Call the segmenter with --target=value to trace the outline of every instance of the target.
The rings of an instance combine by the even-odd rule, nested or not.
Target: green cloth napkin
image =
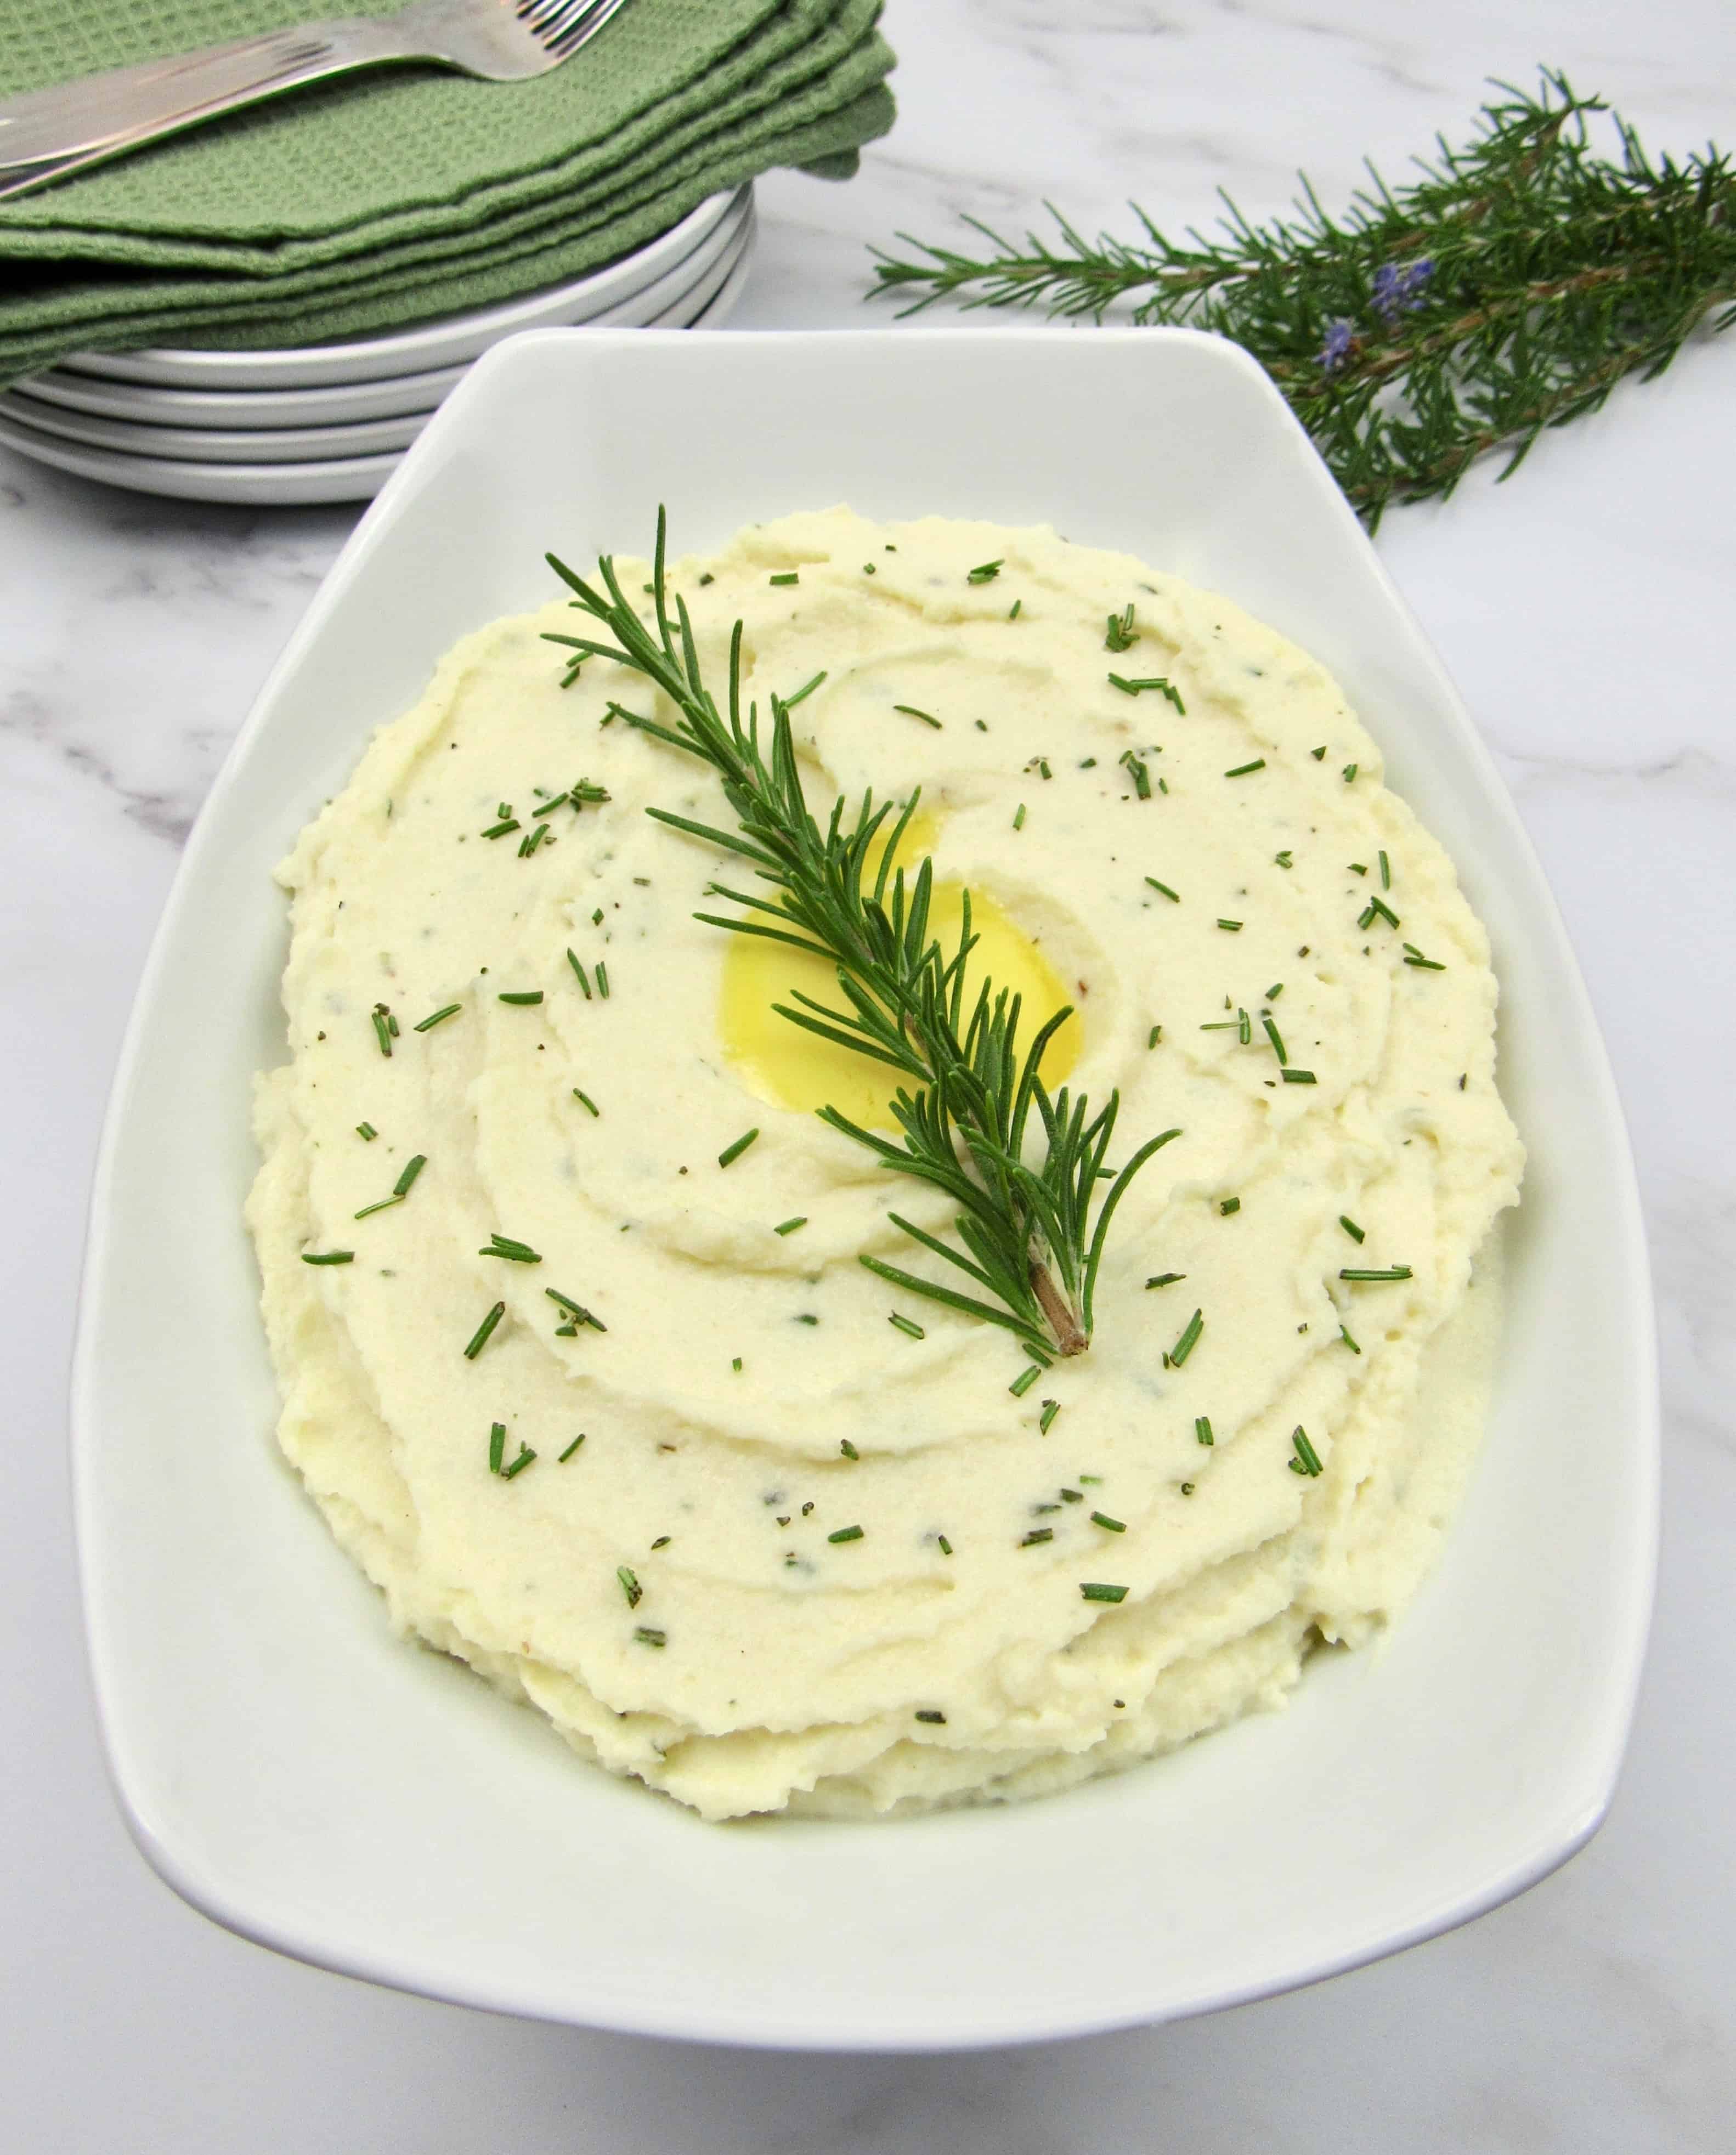
[[[634,0],[566,65],[528,82],[497,85],[431,69],[372,71],[274,100],[0,207],[0,382],[79,350],[124,350],[156,343],[251,349],[365,335],[515,297],[580,274],[648,241],[708,197],[777,165],[848,177],[859,147],[891,126],[890,51],[875,31],[881,0]],[[309,8],[285,0],[11,0],[0,57],[0,95],[334,13],[390,12],[389,6]]]

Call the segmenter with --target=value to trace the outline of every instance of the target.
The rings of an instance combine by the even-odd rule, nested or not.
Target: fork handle
[[[67,84],[0,101],[0,200],[13,197],[254,101],[356,68],[433,55],[407,49],[391,22],[361,18],[308,24],[84,77]]]

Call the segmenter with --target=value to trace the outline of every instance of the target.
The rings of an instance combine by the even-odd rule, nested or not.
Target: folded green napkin
[[[633,0],[566,65],[527,82],[498,85],[431,69],[374,70],[274,100],[0,207],[0,383],[79,350],[125,350],[157,343],[251,349],[365,335],[515,297],[576,275],[647,242],[710,195],[777,165],[848,177],[859,147],[892,125],[891,53],[875,30],[881,0]],[[387,4],[300,7],[290,0],[9,0],[0,55],[0,97],[118,65],[335,13],[391,13]]]

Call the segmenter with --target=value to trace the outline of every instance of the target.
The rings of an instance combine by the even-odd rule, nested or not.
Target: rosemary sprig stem
[[[976,218],[965,221],[989,243],[981,255],[909,238],[909,259],[877,249],[877,289],[909,298],[911,311],[946,297],[965,307],[1041,307],[1055,315],[1100,319],[1114,302],[1129,301],[1135,323],[1176,322],[1216,331],[1246,346],[1279,386],[1356,509],[1373,526],[1390,503],[1447,494],[1483,456],[1505,450],[1508,477],[1543,432],[1599,407],[1624,377],[1653,378],[1703,321],[1718,331],[1736,322],[1736,171],[1718,150],[1653,160],[1631,127],[1612,114],[1615,155],[1597,151],[1586,123],[1610,109],[1545,69],[1534,96],[1499,83],[1463,146],[1439,146],[1404,186],[1390,187],[1375,171],[1336,218],[1304,178],[1293,212],[1255,224],[1226,197],[1218,233],[1167,234],[1136,204],[1137,238],[1088,237],[1049,204],[1055,233],[1009,238]]]
[[[935,868],[926,857],[911,872],[896,860],[920,800],[916,790],[900,807],[865,792],[853,813],[839,796],[822,826],[806,800],[787,699],[771,696],[769,729],[762,732],[757,704],[741,709],[742,622],[730,637],[726,716],[704,681],[687,603],[678,595],[671,614],[666,574],[666,517],[659,511],[653,568],[654,633],[626,596],[611,556],[598,561],[599,589],[550,555],[576,607],[614,638],[551,637],[579,656],[610,660],[647,678],[674,707],[673,724],[612,704],[610,712],[645,735],[708,763],[718,775],[736,827],[731,831],[653,806],[653,819],[749,862],[776,898],[711,886],[748,915],[697,914],[726,931],[766,936],[827,959],[834,966],[838,1000],[827,1004],[796,990],[774,1008],[790,1023],[894,1070],[903,1079],[889,1106],[902,1143],[864,1129],[828,1105],[821,1119],[873,1152],[885,1167],[939,1187],[956,1204],[956,1248],[895,1213],[893,1224],[993,1298],[967,1295],[864,1254],[862,1263],[891,1282],[1012,1329],[1037,1360],[1083,1353],[1090,1343],[1093,1292],[1110,1217],[1137,1171],[1175,1131],[1146,1142],[1101,1195],[1098,1185],[1120,1104],[1114,1093],[1096,1116],[1064,1087],[1052,1099],[1039,1075],[1042,1052],[1072,1010],[1059,1010],[1022,1046],[1021,998],[984,979],[970,999],[965,970],[977,943],[966,892],[956,942],[949,949],[930,934]],[[1027,1158],[1033,1113],[1046,1141],[1040,1165]]]

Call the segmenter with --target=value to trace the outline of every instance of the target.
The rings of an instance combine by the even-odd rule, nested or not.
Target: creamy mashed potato
[[[294,929],[284,988],[291,1059],[259,1082],[262,1170],[250,1202],[289,1460],[403,1631],[453,1653],[543,1710],[576,1749],[716,1818],[782,1808],[859,1812],[1039,1793],[1149,1755],[1285,1695],[1315,1645],[1365,1641],[1400,1609],[1430,1564],[1479,1438],[1498,1305],[1492,1223],[1516,1199],[1523,1154],[1494,1085],[1496,980],[1450,861],[1381,778],[1380,751],[1316,662],[1221,597],[1051,533],[936,520],[883,527],[842,510],[785,517],[674,570],[716,686],[739,615],[755,696],[827,678],[792,714],[816,804],[920,789],[937,874],[992,901],[1027,982],[1056,981],[1078,1012],[1071,1083],[1123,1101],[1114,1160],[1174,1124],[1117,1214],[1098,1284],[1093,1345],[1015,1390],[1026,1358],[1006,1332],[886,1285],[858,1254],[938,1273],[887,1214],[948,1234],[950,1208],[817,1119],[810,1087],[742,1008],[765,985],[694,913],[738,864],[645,816],[648,805],[728,823],[710,771],[607,715],[610,699],[649,714],[645,682],[596,660],[568,689],[544,632],[584,629],[562,604],[462,642],[282,865]]]

